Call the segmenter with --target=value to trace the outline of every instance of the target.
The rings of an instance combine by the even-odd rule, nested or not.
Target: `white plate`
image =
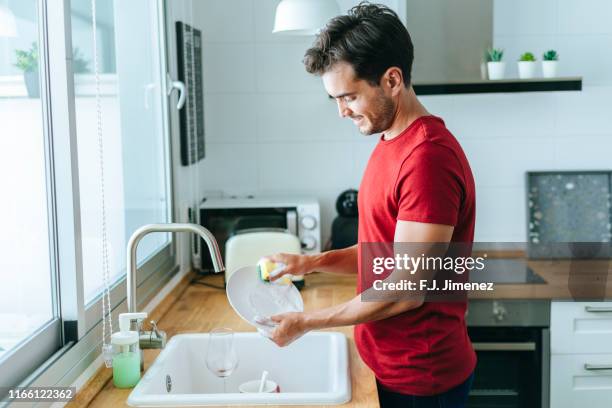
[[[226,291],[229,302],[232,307],[240,317],[258,329],[262,329],[262,325],[256,321],[256,317],[266,318],[278,314],[289,312],[300,312],[304,310],[303,300],[297,288],[292,283],[286,284],[276,284],[262,281],[259,277],[256,266],[246,266],[239,269],[232,273],[227,284]]]

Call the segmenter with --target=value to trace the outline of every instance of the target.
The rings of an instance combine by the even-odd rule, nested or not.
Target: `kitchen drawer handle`
[[[584,369],[587,370],[591,371],[602,370],[612,370],[612,364],[591,364],[585,363],[584,365]]]
[[[535,342],[505,343],[507,342],[479,342],[477,343],[473,343],[474,350],[479,351],[533,351],[537,348]]]
[[[605,307],[589,306],[585,306],[585,311],[588,312],[595,313],[599,313],[612,312],[612,307]]]

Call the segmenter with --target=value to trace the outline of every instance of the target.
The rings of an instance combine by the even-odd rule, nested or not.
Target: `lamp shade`
[[[340,14],[339,6],[335,0],[282,0],[278,5],[276,9],[273,33],[278,33],[294,35],[314,35],[332,18]]]
[[[14,15],[5,5],[0,5],[0,37],[16,37],[17,33],[16,20]]]

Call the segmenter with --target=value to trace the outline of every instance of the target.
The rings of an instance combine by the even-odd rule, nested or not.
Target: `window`
[[[171,222],[171,180],[169,127],[165,86],[165,50],[163,0],[97,1],[96,26],[100,74],[104,183],[101,179],[98,144],[98,108],[94,70],[91,0],[0,0],[0,192],[0,219],[2,227],[0,240],[0,400],[7,386],[24,385],[39,386],[68,385],[99,355],[101,335],[102,246],[101,187],[105,187],[106,221],[112,289],[110,298],[115,322],[126,298],[125,271],[127,241],[132,234],[142,224]],[[147,235],[138,246],[137,299],[142,302],[154,295],[177,269],[171,235],[159,233]],[[54,367],[32,375],[37,368]]]
[[[137,1],[129,2],[98,1],[96,13],[97,22],[98,62],[100,77],[102,128],[104,143],[104,189],[106,208],[106,221],[111,281],[125,276],[126,246],[129,238],[136,228],[144,224],[169,222],[169,195],[163,112],[162,74],[158,51],[157,35],[153,35],[154,19],[142,17],[152,16],[155,9],[152,2]],[[94,56],[92,37],[91,0],[72,0],[71,7],[74,82],[80,188],[81,230],[83,238],[84,292],[86,304],[90,302],[102,291],[102,244],[101,177],[98,158],[99,153],[96,122],[97,108],[95,95]],[[170,243],[170,234],[149,234],[139,245],[138,260],[140,265]]]
[[[57,350],[60,344],[59,313],[56,306],[55,263],[52,219],[50,215],[51,197],[45,107],[45,96],[41,85],[44,66],[39,56],[39,23],[37,2],[30,0],[0,2],[0,103],[0,189],[2,196],[0,203],[0,220],[2,227],[0,244],[0,364],[9,364],[14,372],[0,371],[0,385],[22,376],[28,371],[21,357],[24,353],[34,357],[30,362],[34,364],[46,356],[48,350]],[[44,350],[40,347],[32,353],[28,348],[29,344],[41,340],[45,343]]]

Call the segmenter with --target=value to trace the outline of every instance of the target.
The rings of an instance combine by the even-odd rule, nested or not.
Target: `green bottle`
[[[119,315],[119,321],[120,331],[112,334],[111,341],[115,349],[115,353],[112,360],[113,374],[113,384],[118,388],[131,388],[135,386],[140,379],[140,357],[139,338],[138,331],[134,331],[130,330],[130,325],[132,320],[139,320],[147,317],[147,313],[123,313]]]
[[[135,386],[140,379],[140,358],[138,352],[129,351],[122,351],[114,356],[112,361],[113,369],[113,382],[116,388],[131,388]]]

